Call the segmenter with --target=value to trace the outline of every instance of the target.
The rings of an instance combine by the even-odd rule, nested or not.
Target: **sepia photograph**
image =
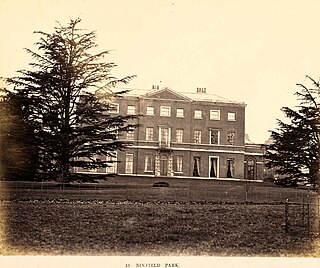
[[[4,267],[98,267],[140,268],[237,267],[315,267],[320,262],[320,56],[319,17],[320,4],[319,0],[224,0],[133,0],[1,0],[0,5],[0,261]]]

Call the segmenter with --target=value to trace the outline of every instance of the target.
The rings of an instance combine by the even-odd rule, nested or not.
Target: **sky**
[[[126,88],[151,89],[152,85],[166,86],[178,92],[196,92],[196,87],[205,87],[208,93],[219,95],[229,100],[246,103],[246,131],[253,142],[264,143],[270,135],[269,131],[277,128],[276,119],[284,120],[283,113],[279,110],[285,106],[293,107],[298,104],[293,94],[298,90],[297,83],[308,85],[307,74],[318,81],[320,70],[320,45],[319,20],[320,0],[314,0],[186,0],[170,1],[164,0],[27,0],[0,0],[0,77],[11,77],[17,75],[16,71],[28,68],[31,58],[23,48],[35,49],[34,44],[40,36],[32,33],[37,30],[52,33],[58,21],[63,25],[78,17],[82,19],[81,27],[90,31],[95,30],[97,34],[98,51],[113,50],[106,61],[116,62],[117,66],[112,73],[119,78],[129,75],[137,76]]]

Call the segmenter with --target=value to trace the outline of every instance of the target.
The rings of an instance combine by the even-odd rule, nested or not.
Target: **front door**
[[[163,176],[167,176],[168,168],[168,158],[165,156],[161,156],[160,161],[160,175]]]

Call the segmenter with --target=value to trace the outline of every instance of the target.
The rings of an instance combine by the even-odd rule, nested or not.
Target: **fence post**
[[[289,232],[288,231],[288,204],[289,206],[288,202],[288,198],[285,202],[285,233]]]

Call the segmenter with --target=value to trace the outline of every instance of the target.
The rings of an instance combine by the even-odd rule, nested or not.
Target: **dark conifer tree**
[[[114,157],[116,151],[125,148],[127,143],[118,139],[118,135],[135,127],[135,116],[129,116],[113,115],[109,112],[111,108],[110,102],[115,98],[120,97],[125,92],[114,92],[115,86],[119,83],[127,83],[135,76],[129,76],[119,79],[112,76],[111,71],[117,64],[103,61],[110,51],[104,51],[96,54],[91,52],[97,48],[95,41],[96,33],[77,28],[81,19],[75,19],[65,26],[58,24],[53,33],[35,32],[41,36],[36,44],[38,51],[26,50],[34,60],[30,65],[30,70],[20,70],[18,76],[6,80],[15,87],[14,93],[24,95],[30,103],[30,111],[28,119],[35,128],[36,145],[39,151],[39,174],[49,174],[49,179],[57,179],[63,182],[74,180],[72,169],[79,167],[87,169],[108,167],[112,161],[109,157]]]
[[[27,120],[28,116],[28,100],[24,98],[22,94],[12,94],[4,89],[1,90],[0,109],[0,178],[6,180],[29,180],[34,178],[37,166],[38,154],[37,147],[34,142],[34,126]]]
[[[300,179],[306,179],[315,187],[319,180],[319,172],[320,166],[319,153],[320,123],[319,119],[320,113],[319,109],[320,91],[320,83],[308,77],[312,83],[312,87],[307,87],[302,84],[298,84],[300,91],[295,93],[300,104],[294,109],[287,107],[281,108],[289,122],[285,122],[278,120],[278,124],[279,128],[275,131],[271,131],[271,137],[273,141],[267,152],[267,157],[268,161],[267,166],[271,168],[275,168],[277,173],[292,181],[296,181]]]

